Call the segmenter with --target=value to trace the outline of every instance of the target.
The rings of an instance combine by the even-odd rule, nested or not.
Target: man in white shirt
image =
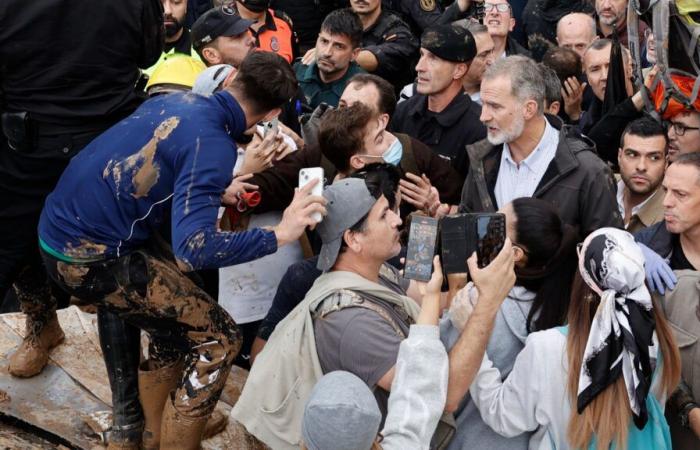
[[[622,135],[618,155],[618,161],[621,179],[618,183],[617,201],[626,229],[632,234],[655,223],[662,221],[664,217],[663,202],[664,192],[660,187],[665,175],[667,146],[667,140],[663,126],[649,117],[645,117],[629,123]]]
[[[522,56],[513,56],[498,60],[486,70],[481,85],[482,111],[480,119],[487,127],[487,139],[468,146],[467,151],[471,165],[462,192],[460,212],[488,212],[495,210],[516,198],[526,196],[545,199],[555,205],[564,223],[580,227],[582,237],[601,227],[610,226],[621,227],[622,223],[615,196],[615,185],[609,168],[595,153],[593,144],[556,117],[544,115],[545,84],[540,69],[534,61]]]

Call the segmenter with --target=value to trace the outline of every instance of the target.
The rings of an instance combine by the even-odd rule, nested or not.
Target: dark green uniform
[[[319,76],[317,64],[315,62],[309,65],[305,65],[298,62],[294,67],[296,76],[307,103],[314,110],[322,101],[331,106],[336,107],[347,83],[354,74],[366,72],[353,61],[343,77],[333,82],[327,84],[322,81]]]

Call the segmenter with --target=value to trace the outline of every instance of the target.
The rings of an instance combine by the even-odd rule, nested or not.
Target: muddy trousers
[[[49,276],[64,289],[82,301],[104,307],[126,322],[148,332],[153,341],[149,358],[158,368],[184,358],[184,373],[171,397],[174,407],[181,415],[189,417],[203,417],[212,412],[219,398],[234,360],[241,346],[241,336],[237,326],[228,313],[180,271],[174,263],[157,258],[147,251],[140,250],[115,259],[80,264],[63,262],[46,253],[42,253]]]

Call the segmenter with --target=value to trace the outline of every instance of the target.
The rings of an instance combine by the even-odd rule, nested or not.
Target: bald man
[[[595,20],[589,15],[582,13],[571,13],[562,17],[557,24],[557,42],[560,47],[568,48],[576,52],[583,59],[584,54],[589,45],[597,38]]]

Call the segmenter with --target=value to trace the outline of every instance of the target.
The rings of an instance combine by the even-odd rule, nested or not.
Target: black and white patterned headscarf
[[[658,352],[658,344],[650,294],[645,284],[644,258],[641,250],[627,231],[611,228],[602,228],[590,234],[583,243],[579,255],[579,270],[586,284],[602,298],[594,317],[584,354],[579,381],[577,400],[577,409],[579,413],[605,388],[623,376],[635,424],[641,430],[647,422],[646,398],[649,392]]]

